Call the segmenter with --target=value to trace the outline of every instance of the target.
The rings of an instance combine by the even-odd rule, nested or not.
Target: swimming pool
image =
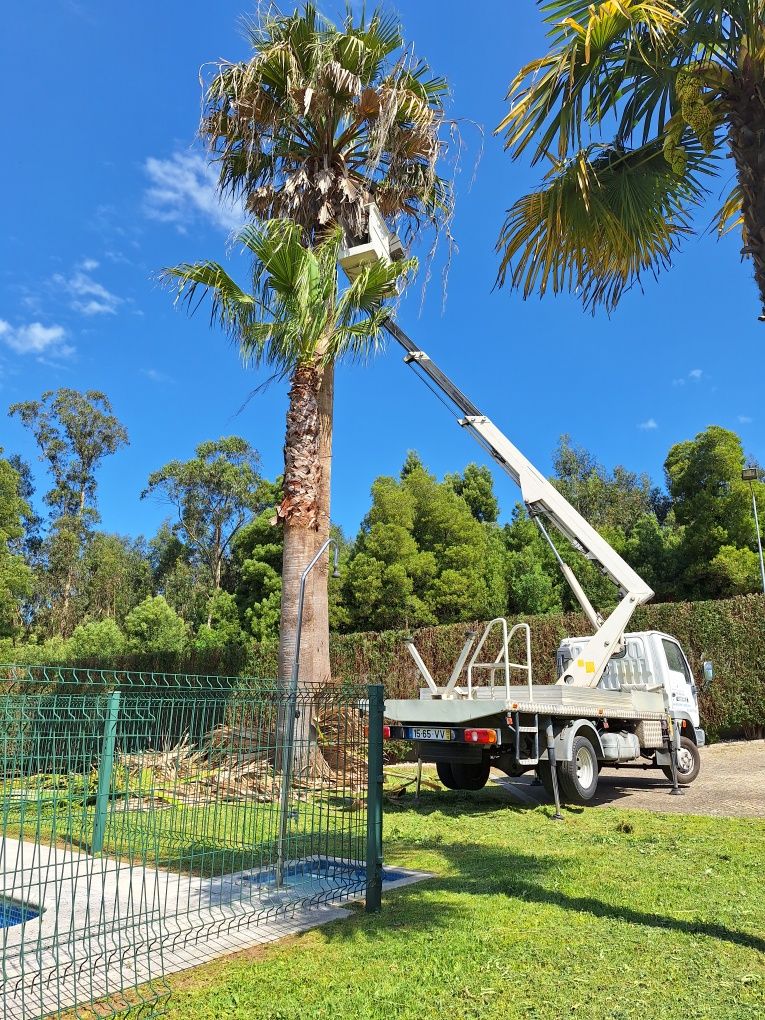
[[[0,929],[8,928],[31,920],[39,916],[39,911],[24,904],[16,901],[0,897]]]
[[[357,863],[321,857],[315,857],[302,860],[288,862],[284,870],[284,885],[289,888],[316,886],[321,888],[343,890],[353,887],[363,888],[367,879],[366,866]],[[276,884],[276,873],[274,868],[267,868],[241,875],[240,882],[267,886]],[[383,886],[406,878],[411,873],[384,867],[382,871]]]

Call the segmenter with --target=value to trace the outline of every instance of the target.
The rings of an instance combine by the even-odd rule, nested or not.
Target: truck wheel
[[[436,770],[439,780],[447,789],[454,790],[459,789],[454,776],[451,763],[442,761],[436,762]]]
[[[701,760],[698,747],[691,739],[683,736],[680,741],[680,747],[678,753],[678,762],[677,779],[679,785],[686,786],[692,783],[698,775],[701,767]],[[671,764],[662,766],[662,770],[667,778],[672,782],[672,773]]]
[[[451,763],[451,770],[456,789],[474,791],[484,788],[488,780],[490,772],[490,764],[488,760],[478,763]]]
[[[560,761],[558,770],[561,799],[569,803],[584,804],[591,800],[596,792],[599,772],[596,752],[590,740],[584,734],[574,737],[572,748],[572,756],[570,761]]]

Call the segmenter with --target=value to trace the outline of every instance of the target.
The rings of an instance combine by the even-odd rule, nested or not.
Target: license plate
[[[458,739],[458,731],[448,728],[420,727],[404,727],[405,739],[423,741],[449,741]]]

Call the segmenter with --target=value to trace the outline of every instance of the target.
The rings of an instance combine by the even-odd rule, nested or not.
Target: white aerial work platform
[[[697,686],[682,648],[674,637],[656,632],[624,633],[636,608],[653,597],[653,591],[561,494],[390,318],[385,329],[405,350],[405,361],[456,415],[458,422],[519,486],[526,509],[550,547],[563,574],[592,627],[592,636],[566,638],[558,648],[556,684],[533,684],[530,627],[521,623],[509,630],[504,618],[488,622],[480,636],[470,632],[448,680],[436,682],[411,640],[407,646],[425,683],[419,698],[386,700],[386,737],[415,741],[420,761],[435,762],[441,782],[453,789],[479,789],[486,784],[492,766],[514,776],[533,769],[555,798],[582,803],[594,797],[601,764],[635,763],[662,769],[671,780],[673,794],[697,776],[705,737],[699,718]],[[617,603],[605,620],[595,609],[546,529],[549,522],[616,585]],[[362,261],[391,258],[392,236],[372,204],[368,243],[344,249],[340,260],[350,277],[356,274]],[[711,663],[704,663],[705,682],[711,680]]]
[[[601,765],[633,763],[660,768],[672,779],[674,793],[697,776],[705,734],[700,725],[697,687],[683,651],[674,637],[656,632],[624,633],[634,610],[654,593],[611,546],[582,517],[563,496],[394,323],[389,321],[386,329],[407,351],[405,359],[455,410],[459,422],[519,485],[527,510],[551,548],[562,571],[593,628],[592,636],[566,638],[558,649],[556,684],[534,684],[529,625],[519,623],[509,631],[504,618],[489,622],[480,637],[470,633],[448,680],[440,685],[432,677],[412,642],[407,644],[425,684],[418,699],[386,700],[387,736],[416,741],[420,761],[435,761],[440,779],[451,788],[479,789],[486,783],[492,766],[514,776],[533,769],[555,798],[582,803],[594,797]],[[593,607],[569,565],[563,559],[546,529],[549,521],[615,585],[619,602],[605,620]],[[499,650],[493,657],[484,652],[493,639]],[[705,675],[711,679],[711,664],[705,664]]]

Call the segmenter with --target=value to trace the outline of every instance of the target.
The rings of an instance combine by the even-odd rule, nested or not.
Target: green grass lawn
[[[416,807],[410,797],[385,808],[385,862],[434,872],[434,879],[385,896],[382,914],[368,917],[362,913],[270,948],[226,959],[171,978],[170,1020],[345,1020],[428,1020],[441,1017],[489,1020],[581,1017],[593,1020],[652,1020],[656,1018],[765,1018],[765,822],[662,815],[603,807],[565,812],[565,823],[552,823],[548,810],[511,807],[503,791],[489,789],[478,795],[427,792]]]
[[[102,853],[121,860],[190,874],[211,877],[274,863],[279,814],[278,803],[212,801],[200,804],[156,802],[142,804],[117,797],[109,808]],[[291,799],[287,854],[296,859],[317,854],[355,860],[364,856],[366,844],[366,815],[355,802],[352,792]],[[31,798],[21,805],[6,805],[0,816],[0,830],[4,836],[50,845],[87,849],[92,839],[95,816],[93,798],[69,797],[64,793],[38,802]]]

